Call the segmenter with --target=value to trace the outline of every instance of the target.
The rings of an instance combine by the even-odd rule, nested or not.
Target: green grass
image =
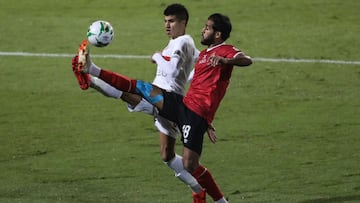
[[[162,163],[159,154],[157,133],[150,116],[128,113],[123,103],[106,98],[92,90],[83,92],[79,89],[70,69],[71,58],[30,57],[0,56],[0,202],[81,202],[178,203],[191,202],[190,190],[173,176],[172,172]],[[201,162],[212,171],[223,191],[232,203],[293,203],[321,203],[360,202],[360,173],[359,168],[360,152],[360,72],[359,65],[312,63],[277,63],[256,61],[251,67],[234,71],[231,84],[214,121],[219,140],[214,146],[206,137]],[[190,21],[188,31],[194,38],[199,49],[205,48],[199,44],[200,32],[208,15],[215,12],[227,13],[231,18],[234,29],[228,43],[233,43],[253,57],[315,59],[359,61],[360,1],[354,0],[273,1],[267,0],[191,1],[182,1],[190,10]],[[165,46],[168,40],[164,34],[162,10],[171,1],[114,1],[56,0],[50,1],[40,0],[33,2],[22,0],[14,1],[0,0],[1,52],[64,53],[74,53],[92,21],[102,19],[110,21],[115,29],[115,39],[111,45],[102,49],[91,49],[94,54],[126,54],[149,55]],[[155,70],[149,60],[111,59],[94,58],[97,64],[136,78],[152,81]],[[180,154],[182,146],[179,141],[177,148]]]

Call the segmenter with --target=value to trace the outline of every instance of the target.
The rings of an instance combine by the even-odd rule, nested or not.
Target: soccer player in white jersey
[[[154,79],[153,84],[165,90],[184,95],[186,82],[190,80],[193,74],[193,65],[199,55],[199,51],[196,48],[192,37],[186,33],[186,28],[189,16],[186,8],[180,4],[170,4],[164,11],[164,20],[166,33],[170,38],[168,45],[160,52],[157,52],[152,55],[152,61],[157,64],[157,71]],[[85,90],[91,87],[102,93],[106,96],[115,98],[119,98],[127,102],[129,111],[134,112],[143,112],[155,116],[155,125],[160,133],[160,151],[162,160],[175,172],[175,176],[177,177],[190,187],[193,191],[194,202],[205,202],[205,192],[193,176],[189,172],[184,169],[181,156],[175,153],[175,143],[178,130],[176,124],[158,115],[156,110],[153,105],[138,95],[120,91],[97,77],[91,75],[93,73],[87,74],[76,72],[77,58],[73,58],[73,70],[79,82],[81,89]],[[208,132],[211,141],[215,142],[216,138],[212,126],[209,127]],[[93,75],[98,75],[95,72]]]

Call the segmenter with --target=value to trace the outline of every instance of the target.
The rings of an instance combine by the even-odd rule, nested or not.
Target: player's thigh
[[[200,155],[196,152],[194,150],[190,149],[185,146],[184,145],[183,152],[183,164],[185,169],[191,173],[195,171],[198,168],[199,164]]]
[[[179,133],[179,131],[177,125],[173,122],[166,119],[158,115],[155,115],[155,122],[154,124],[159,131],[164,134],[175,139]]]
[[[179,126],[181,133],[182,137],[181,139],[183,143],[184,147],[185,147],[195,152],[200,156],[202,152],[203,142],[203,138],[206,131],[208,127],[206,120],[199,116],[195,113],[188,109],[185,109],[185,110],[181,117],[180,118],[180,126]]]

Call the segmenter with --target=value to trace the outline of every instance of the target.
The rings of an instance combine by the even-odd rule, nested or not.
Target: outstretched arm
[[[210,57],[210,62],[212,66],[215,66],[219,64],[225,64],[239,66],[248,66],[252,64],[252,58],[246,55],[242,52],[240,52],[233,58],[226,58],[214,55]]]

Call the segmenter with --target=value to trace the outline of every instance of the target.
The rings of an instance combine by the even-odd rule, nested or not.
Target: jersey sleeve
[[[233,46],[228,46],[226,50],[225,58],[226,57],[227,58],[235,58],[237,54],[238,55],[240,52],[241,54],[241,51],[235,47]]]

